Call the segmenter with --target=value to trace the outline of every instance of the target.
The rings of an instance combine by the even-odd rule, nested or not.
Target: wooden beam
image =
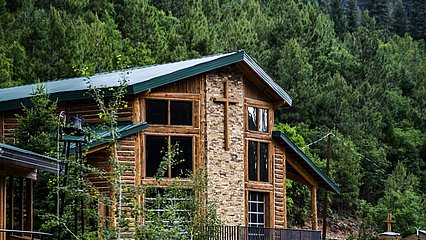
[[[7,192],[9,205],[9,212],[8,217],[9,215],[9,221],[7,225],[7,229],[9,229],[13,230],[14,228],[14,189],[14,178],[13,176],[9,176],[9,187]]]
[[[19,229],[22,230],[24,229],[24,179],[25,178],[21,177],[19,179],[19,196],[18,200],[19,206],[18,205],[19,213]]]
[[[318,228],[318,222],[317,205],[317,187],[311,187],[311,201],[312,221],[312,230],[317,230]]]
[[[314,186],[317,187],[318,185],[317,181],[298,163],[291,157],[288,154],[286,160],[286,162],[293,168],[307,181],[310,186]]]
[[[33,231],[33,180],[27,178],[26,181],[26,193],[25,191],[26,196],[25,198],[26,202],[25,206],[26,210],[25,225],[25,230],[32,231]]]
[[[238,100],[234,100],[229,98],[229,79],[226,79],[224,89],[224,93],[225,97],[223,98],[215,98],[214,101],[215,102],[224,104],[224,110],[225,134],[225,150],[228,151],[229,151],[229,105],[232,104],[237,104],[238,102]]]

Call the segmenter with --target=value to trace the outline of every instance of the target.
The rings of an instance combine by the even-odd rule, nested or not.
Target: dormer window
[[[193,116],[192,112],[193,105],[192,101],[181,101],[166,99],[159,99],[161,100],[153,99],[148,99],[145,101],[146,117],[146,121],[150,124],[166,125],[183,126],[193,126]]]
[[[248,129],[254,131],[264,132],[268,132],[268,109],[253,107],[249,106],[251,107],[246,108],[248,109]]]

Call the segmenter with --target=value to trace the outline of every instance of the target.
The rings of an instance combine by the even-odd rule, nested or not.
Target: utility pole
[[[328,199],[328,192],[326,189],[324,198],[323,217],[323,231],[322,240],[326,240],[327,224],[327,219]],[[331,130],[329,130],[328,135],[327,145],[326,154],[326,175],[328,178],[330,169],[331,147],[331,136],[332,134]]]

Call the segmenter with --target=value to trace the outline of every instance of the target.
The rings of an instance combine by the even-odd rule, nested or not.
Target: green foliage
[[[218,53],[244,49],[293,97],[293,107],[278,109],[275,115],[278,122],[291,124],[282,128],[309,157],[323,168],[326,148],[323,142],[305,149],[306,143],[314,141],[331,129],[343,141],[333,140],[332,165],[331,176],[342,189],[343,195],[331,197],[332,212],[338,215],[353,216],[360,222],[360,238],[367,238],[376,231],[366,226],[380,224],[384,218],[367,210],[383,204],[387,191],[382,187],[392,169],[401,161],[419,180],[419,188],[424,189],[426,185],[425,147],[426,113],[426,57],[424,40],[426,31],[426,2],[422,0],[368,1],[346,0],[321,1],[321,6],[308,0],[270,1],[245,0],[237,1],[206,0],[114,1],[103,0],[89,1],[68,0],[59,2],[24,0],[20,1],[0,1],[0,86],[4,87],[80,75],[72,69],[87,66],[86,72],[94,73],[179,60]],[[308,191],[292,183],[288,185],[290,218],[295,223],[302,223],[308,211],[304,204]],[[109,123],[117,122],[108,112],[108,100],[100,116]],[[23,132],[21,143],[29,145],[28,134]],[[412,225],[397,227],[402,232],[410,231]],[[32,144],[48,149],[49,143],[41,140],[42,144]],[[113,94],[108,89],[104,95]],[[416,193],[423,199],[425,194]]]
[[[16,141],[15,145],[21,148],[33,151],[38,153],[52,155],[52,149],[55,149],[55,141],[51,134],[56,128],[56,117],[54,113],[57,107],[56,102],[51,101],[48,94],[45,86],[38,84],[31,94],[31,107],[27,107],[23,106],[23,113],[16,115],[19,127],[14,133]]]
[[[358,5],[357,0],[348,0],[347,3],[346,12],[348,24],[348,31],[350,32],[354,32],[359,27],[361,19],[360,18],[360,11]]]
[[[419,181],[417,177],[409,172],[402,163],[398,163],[392,173],[385,182],[384,189],[385,195],[381,198],[380,198],[377,205],[365,208],[366,214],[372,221],[370,222],[375,222],[376,231],[383,231],[383,227],[379,219],[386,219],[387,213],[392,213],[396,222],[393,230],[399,232],[403,235],[411,234],[418,228],[422,229],[426,227],[425,217],[425,213],[422,209],[425,203],[425,199],[418,192]]]

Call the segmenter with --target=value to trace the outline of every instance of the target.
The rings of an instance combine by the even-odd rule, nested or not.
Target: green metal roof
[[[230,53],[215,55],[201,58],[171,63],[130,69],[121,71],[97,74],[91,77],[92,85],[99,88],[108,88],[120,86],[119,80],[122,80],[124,75],[128,82],[128,94],[135,94],[184,79],[193,76],[223,67],[232,64],[240,62],[245,62],[278,96],[291,106],[292,102],[291,98],[244,50]],[[86,93],[87,87],[84,76],[83,77],[73,78],[47,82],[42,83],[47,85],[47,90],[53,99],[58,98],[60,101],[82,99],[91,97]],[[29,104],[30,93],[35,89],[36,84],[0,89],[0,111],[21,108],[21,103],[25,105]]]
[[[280,131],[273,131],[272,136],[276,139],[285,143],[288,148],[286,149],[290,150],[290,154],[297,159],[302,166],[311,174],[313,174],[315,179],[317,180],[321,187],[335,192],[339,194],[342,192],[331,179],[323,172],[304,154],[290,139],[286,137],[284,133]]]
[[[57,173],[59,166],[59,160],[30,151],[19,148],[12,146],[6,144],[0,143],[0,162],[19,166],[31,169],[37,169],[46,171],[54,173]]]
[[[100,126],[89,126],[89,132],[91,132],[91,138],[93,139],[86,140],[85,136],[80,136],[66,135],[62,136],[62,141],[77,142],[84,142],[83,147],[85,149],[87,149],[99,146],[108,142],[111,140],[111,133]],[[119,123],[117,127],[118,139],[122,138],[136,133],[148,128],[148,124],[145,122],[135,123],[137,124],[129,123]],[[70,148],[74,148],[74,143]]]

